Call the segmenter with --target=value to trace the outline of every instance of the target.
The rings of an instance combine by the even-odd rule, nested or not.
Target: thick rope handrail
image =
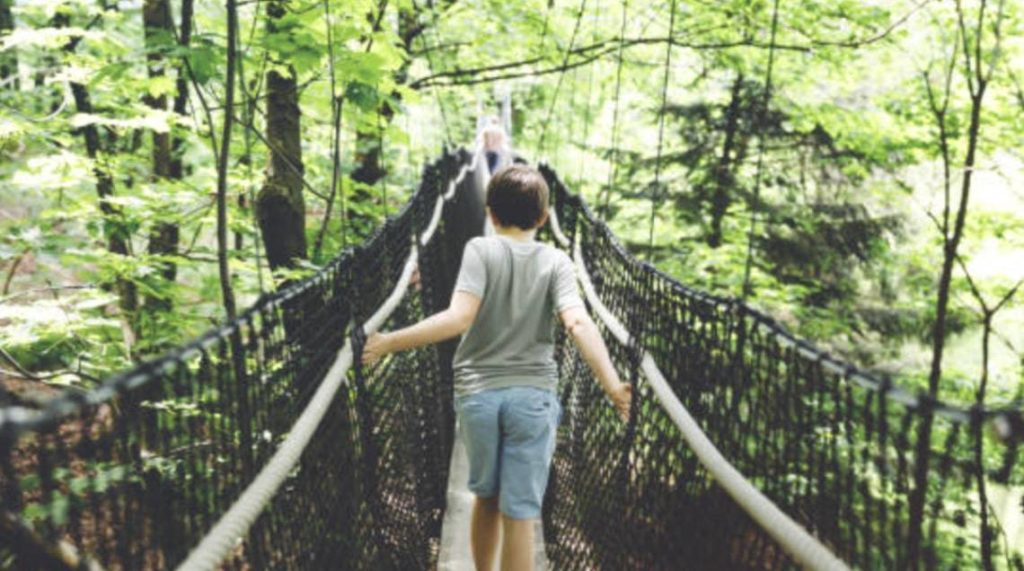
[[[110,401],[120,394],[137,389],[153,376],[167,373],[184,361],[193,357],[214,346],[221,340],[236,332],[240,323],[251,320],[256,310],[255,306],[242,312],[235,322],[223,323],[208,331],[192,342],[176,348],[155,359],[114,377],[104,384],[85,393],[67,392],[48,401],[43,409],[30,408],[16,405],[0,408],[0,439],[17,439],[20,434],[27,431],[39,431],[55,424],[85,406],[95,406]],[[465,179],[466,171],[475,171],[479,162],[482,150],[475,148],[470,166],[464,165],[456,177],[450,182],[443,196],[443,201],[439,199],[430,223],[420,240],[421,245],[428,243],[441,218],[443,202],[452,200],[456,187]],[[263,309],[278,307],[302,294],[321,280],[334,263],[320,270],[313,276],[284,290],[273,293],[264,298]]]
[[[679,429],[684,439],[703,465],[725,491],[770,535],[800,564],[811,569],[834,570],[848,570],[848,566],[813,536],[780,509],[728,462],[706,435],[673,391],[651,354],[645,350],[642,355],[641,368],[663,408]],[[556,213],[551,209],[549,216],[552,233],[563,247],[572,248],[578,279],[584,290],[585,297],[609,331],[622,345],[631,346],[632,337],[628,330],[604,304],[597,293],[584,262],[580,243],[571,244],[560,228]]]
[[[351,289],[404,281],[410,249],[424,273],[423,299],[407,290],[394,314],[413,321],[443,304],[464,242],[478,226],[460,227],[463,197],[475,208],[485,173],[483,157],[461,150],[425,168],[419,192],[355,254],[347,251],[304,280],[262,296],[237,318],[89,390],[69,390],[38,409],[0,407],[0,494],[14,517],[30,520],[29,506],[42,506],[42,520],[32,520],[43,542],[63,543],[62,537],[87,538],[84,546],[109,567],[138,568],[158,560],[177,567],[251,484],[292,431],[335,361],[346,337],[393,293],[387,288],[352,308]],[[1019,465],[1020,409],[960,408],[913,392],[835,357],[790,333],[782,324],[741,300],[696,290],[634,257],[579,196],[569,193],[553,171],[540,167],[568,224],[558,234],[570,236],[565,252],[576,257],[623,334],[644,346],[612,347],[642,375],[685,373],[685,378],[663,379],[735,468],[849,565],[902,567],[906,489],[900,484],[912,462],[915,410],[949,418],[949,430],[932,439],[941,485],[928,493],[937,501],[946,495],[946,483],[971,482],[987,468],[997,482],[1008,480]],[[446,457],[451,456],[450,379],[430,351],[405,355],[379,370],[389,381],[354,387],[347,373],[304,451],[293,445],[300,457],[246,533],[233,538],[223,566],[259,560],[272,567],[363,561],[373,568],[427,568],[436,564],[436,537],[445,504]],[[548,555],[557,567],[612,567],[627,559],[647,569],[689,560],[705,567],[744,565],[785,568],[799,564],[767,532],[746,530],[756,521],[701,467],[663,404],[647,384],[640,399],[660,401],[637,410],[644,445],[639,448],[614,415],[592,415],[607,406],[600,393],[573,390],[567,421],[573,425],[559,454],[547,515],[552,524]],[[928,511],[929,525],[958,525],[948,536],[971,541],[974,518],[953,504]],[[988,421],[1008,425],[998,431],[1007,448],[979,463],[973,460],[977,431]],[[572,452],[579,449],[619,450],[623,464],[641,466],[649,478],[630,478],[625,470],[609,474],[602,458]],[[659,338],[651,342],[625,318],[630,307],[658,317]],[[589,550],[594,534],[632,537],[624,549]],[[573,386],[591,381],[585,368],[568,366],[561,380]],[[636,500],[626,517],[590,521],[631,498]],[[69,488],[60,466],[94,465]],[[357,367],[359,339],[353,335],[351,356],[338,366]],[[291,529],[286,535],[257,532],[262,523]],[[948,559],[961,567],[974,553],[960,549]],[[73,507],[66,513],[50,504],[58,493]],[[869,457],[857,454],[862,442],[885,453]],[[238,435],[249,433],[259,445],[239,447]],[[425,384],[401,372],[417,369],[432,381]],[[232,373],[231,358],[245,359],[246,371]],[[368,493],[356,494],[344,482],[366,483]],[[12,537],[0,537],[0,549],[19,547]],[[117,536],[92,536],[95,529],[119,529]],[[454,200],[436,214],[440,194]],[[227,341],[237,335],[247,342],[238,350]],[[694,532],[721,540],[691,542]],[[255,467],[245,465],[253,453],[261,458]],[[803,438],[813,434],[830,436],[821,442]],[[473,160],[476,173],[458,172]],[[410,404],[398,411],[387,403]]]
[[[183,571],[215,569],[232,551],[262,512],[295,467],[327,411],[353,363],[351,340],[347,340],[322,382],[278,449],[256,477],[217,522],[177,569]],[[368,336],[377,331],[401,302],[407,290],[418,260],[418,244],[413,243],[400,276],[390,296],[362,326]],[[425,246],[434,235],[444,203],[454,197],[455,190],[469,172],[477,167],[480,153],[476,148],[471,163],[462,166],[458,174],[449,184],[447,191],[439,197],[431,223],[419,238],[419,245]]]
[[[749,315],[760,329],[770,334],[785,348],[791,348],[803,357],[819,364],[824,370],[842,377],[859,387],[884,394],[885,398],[910,410],[928,409],[930,413],[956,423],[967,424],[977,419],[990,422],[1002,440],[1024,440],[1024,433],[1016,426],[1024,426],[1024,410],[1016,403],[992,407],[962,406],[956,403],[928,397],[927,393],[910,391],[893,383],[891,379],[879,376],[857,367],[796,336],[774,318],[752,307],[742,300],[697,289],[680,283],[672,276],[649,264],[645,264],[645,270],[668,281],[685,296],[705,304],[717,306],[729,306],[734,311]],[[586,215],[598,224],[607,228],[607,224],[596,216],[587,203],[583,202],[581,206]],[[550,165],[545,159],[538,162],[540,168],[550,170]],[[624,249],[618,241],[614,241],[615,248],[624,253]]]

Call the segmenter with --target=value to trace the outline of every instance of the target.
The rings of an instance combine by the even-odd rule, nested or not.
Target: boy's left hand
[[[365,365],[371,365],[389,352],[386,333],[375,333],[367,338],[362,354],[362,363]]]

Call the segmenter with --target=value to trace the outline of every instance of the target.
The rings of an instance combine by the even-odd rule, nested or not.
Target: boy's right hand
[[[374,333],[368,337],[364,345],[362,355],[362,363],[367,366],[372,365],[382,357],[391,351],[388,345],[388,338],[386,333]]]
[[[610,391],[609,395],[619,415],[623,422],[629,422],[632,397],[632,387],[629,383],[620,383]]]

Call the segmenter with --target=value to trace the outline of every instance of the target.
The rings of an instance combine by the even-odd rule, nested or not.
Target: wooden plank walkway
[[[468,462],[465,450],[457,431],[452,454],[447,494],[447,506],[444,517],[437,571],[474,571],[470,545],[470,520],[474,496],[468,489]],[[537,571],[543,571],[549,568],[544,548],[542,526],[539,520],[535,531],[536,551],[535,567]]]

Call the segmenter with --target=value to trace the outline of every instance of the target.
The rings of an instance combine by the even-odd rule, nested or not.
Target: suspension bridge
[[[9,568],[197,569],[468,569],[465,475],[452,412],[451,342],[390,357],[368,369],[356,358],[367,333],[410,323],[447,306],[464,242],[484,229],[479,211],[483,165],[478,152],[447,153],[427,168],[412,198],[365,243],[343,253],[313,276],[264,297],[234,320],[87,393],[67,392],[39,410],[10,407],[0,410],[0,492],[3,502],[0,553]],[[624,424],[607,403],[577,351],[562,338],[556,346],[564,415],[545,504],[537,560],[551,569],[620,569],[949,568],[975,565],[983,541],[999,541],[998,529],[983,527],[977,490],[985,481],[1004,482],[1021,467],[1017,452],[1019,415],[1014,411],[959,408],[910,393],[820,351],[743,302],[693,290],[630,255],[581,198],[569,191],[552,168],[540,166],[552,189],[552,219],[539,236],[571,254],[588,304],[601,326],[621,375],[634,385],[633,410]],[[919,469],[929,473],[925,489],[915,489],[913,475]],[[916,553],[907,548],[916,529],[922,546]],[[911,510],[915,492],[922,495],[924,510]],[[919,441],[924,423],[931,425],[927,442]],[[922,444],[931,452],[922,462],[916,452]]]

